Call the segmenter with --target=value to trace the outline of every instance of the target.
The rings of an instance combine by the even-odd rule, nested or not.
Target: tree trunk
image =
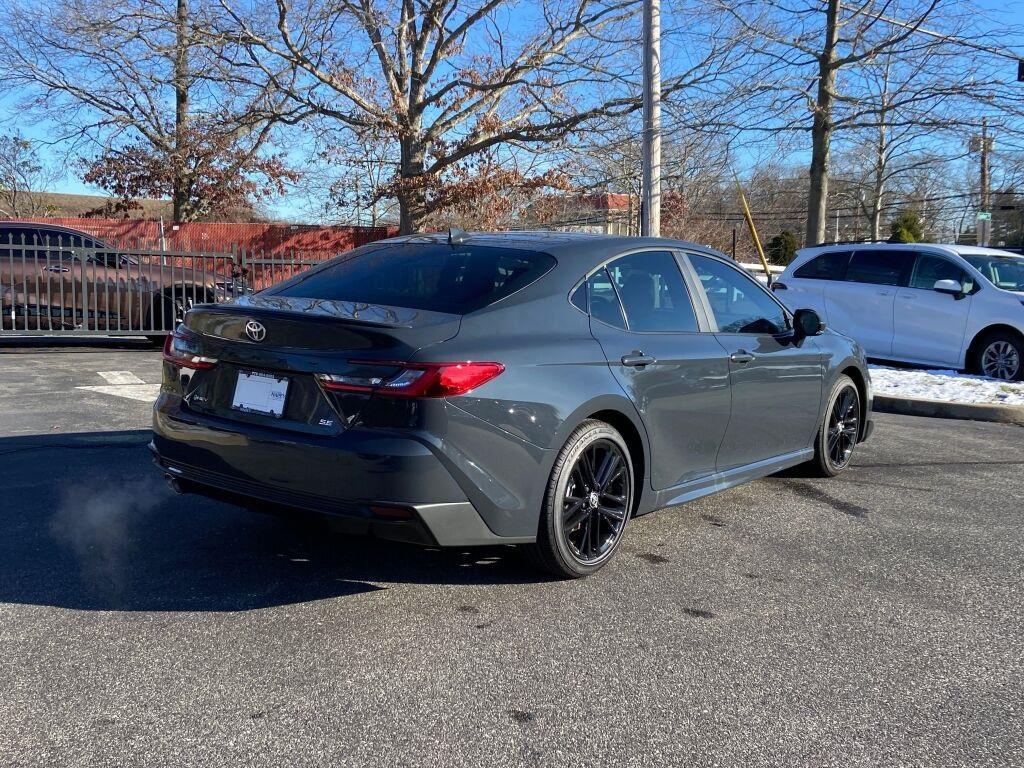
[[[177,0],[175,26],[174,80],[175,100],[175,123],[174,146],[172,158],[172,195],[173,217],[175,221],[182,221],[189,217],[187,187],[185,179],[188,148],[189,90],[189,9],[188,0]]]
[[[887,92],[880,96],[880,109],[878,115],[877,141],[875,147],[875,159],[873,189],[873,202],[870,220],[871,226],[871,239],[876,240],[881,239],[881,217],[887,169],[888,165],[889,137],[887,122],[889,109]],[[887,64],[885,82],[888,86],[888,66]]]
[[[809,175],[808,217],[805,242],[810,245],[824,241],[826,226],[829,166],[830,162],[830,142],[832,131],[833,96],[836,80],[836,46],[838,38],[838,23],[840,0],[828,0],[826,15],[826,36],[824,48],[818,59],[819,66],[817,95],[812,128],[812,154]]]
[[[426,192],[421,182],[425,160],[425,153],[422,146],[410,139],[402,138],[400,142],[401,148],[401,160],[400,171],[402,183],[397,194],[399,204],[400,222],[400,234],[411,234],[421,231],[427,213]]]
[[[882,191],[878,190],[875,196],[871,212],[870,222],[871,224],[871,240],[881,240],[881,223],[882,201]]]

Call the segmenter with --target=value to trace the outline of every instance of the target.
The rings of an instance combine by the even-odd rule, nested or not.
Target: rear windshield
[[[457,314],[466,314],[494,303],[531,283],[544,274],[557,262],[546,253],[505,248],[441,243],[398,243],[371,247],[309,272],[268,292],[275,295],[325,300],[351,301]]]

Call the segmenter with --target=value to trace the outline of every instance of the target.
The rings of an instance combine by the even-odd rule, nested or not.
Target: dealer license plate
[[[233,408],[246,412],[257,413],[278,417],[282,417],[288,386],[288,379],[265,373],[239,371],[232,403]]]

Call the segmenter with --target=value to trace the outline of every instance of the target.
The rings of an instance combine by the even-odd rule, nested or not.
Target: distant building
[[[639,226],[639,206],[636,196],[622,193],[605,193],[547,195],[532,204],[527,215],[528,223],[533,226],[564,231],[585,232],[597,234],[637,235]]]

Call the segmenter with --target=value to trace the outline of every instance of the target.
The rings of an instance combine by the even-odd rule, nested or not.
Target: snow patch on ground
[[[874,395],[969,404],[991,404],[1024,405],[1024,382],[1006,382],[988,378],[958,373],[952,370],[932,370],[900,369],[883,366],[871,365],[870,370]]]

